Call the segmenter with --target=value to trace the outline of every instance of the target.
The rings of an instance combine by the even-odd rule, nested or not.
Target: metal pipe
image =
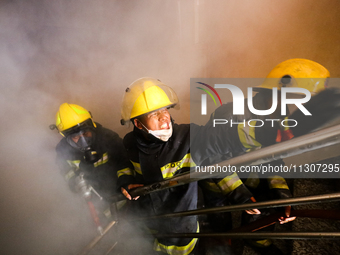
[[[96,237],[77,255],[85,255],[89,253],[93,248],[105,235],[117,222],[115,221],[111,221],[105,229],[104,228],[103,234]]]
[[[115,242],[109,249],[105,254],[106,255],[110,254],[110,253],[114,248],[117,244],[117,242]]]
[[[340,192],[334,193],[324,195],[320,195],[303,197],[298,197],[285,199],[273,200],[268,201],[251,203],[238,205],[220,206],[222,207],[207,208],[195,210],[178,212],[152,216],[130,219],[128,220],[146,220],[163,218],[176,217],[181,217],[185,216],[206,214],[215,213],[227,212],[251,209],[258,208],[256,209],[281,207],[291,205],[297,205],[315,203],[331,202],[336,201],[340,201]]]
[[[212,237],[219,238],[223,237],[224,238],[237,239],[241,238],[242,239],[300,239],[318,239],[322,238],[333,239],[340,239],[340,232],[278,232],[274,233],[270,232],[257,232],[255,233],[243,232],[241,233],[188,233],[166,234],[155,234],[154,236],[158,238],[199,238]]]
[[[130,191],[129,192],[132,197],[140,196],[144,195],[161,190],[166,189],[173,187],[183,185],[192,182],[200,180],[201,179],[194,179],[190,177],[190,173],[183,173],[185,174],[180,174],[175,177],[149,185],[145,185],[145,186],[134,189]],[[116,202],[127,199],[121,194],[119,194],[108,199],[112,202]]]
[[[238,156],[219,163],[219,166],[236,166],[236,167],[261,164],[301,154],[310,151],[322,148],[336,144],[340,142],[340,124],[332,127],[328,128],[280,143]],[[145,195],[150,193],[196,181],[207,178],[213,178],[221,176],[221,173],[214,173],[192,172],[179,175],[175,177],[156,183],[142,187],[140,187],[130,191],[130,193],[133,197]],[[115,202],[126,199],[122,194],[111,197],[110,201]]]
[[[218,164],[220,166],[234,166],[237,168],[241,166],[248,165],[257,165],[270,162],[277,160],[286,158],[304,153],[310,151],[322,148],[336,144],[340,142],[340,124],[335,126],[331,127],[320,130],[316,132],[312,133],[270,146],[244,154],[240,156],[229,159]],[[221,176],[221,173],[213,173],[191,172],[190,174],[191,178],[198,178],[202,179],[207,178],[212,178]]]

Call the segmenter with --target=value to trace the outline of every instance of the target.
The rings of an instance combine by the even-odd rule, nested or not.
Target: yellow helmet
[[[96,127],[96,126],[92,119],[91,113],[82,107],[74,104],[63,103],[60,107],[55,117],[56,124],[55,128],[56,127],[61,135],[66,136],[71,133],[84,126],[89,126]]]
[[[123,125],[131,119],[156,110],[167,107],[173,107],[178,104],[178,98],[176,94],[173,89],[165,85],[160,81],[156,79],[147,77],[145,78],[141,78],[133,82],[125,91],[122,104],[121,113],[122,118],[120,123]]]
[[[258,90],[263,89],[271,89],[275,87],[279,90],[283,87],[295,87],[304,88],[310,91],[312,95],[314,95],[325,89],[327,85],[327,80],[330,76],[329,71],[325,67],[321,65],[316,62],[306,59],[301,59],[297,58],[295,59],[291,59],[284,61],[276,66],[268,75],[263,83],[254,90],[260,91]]]

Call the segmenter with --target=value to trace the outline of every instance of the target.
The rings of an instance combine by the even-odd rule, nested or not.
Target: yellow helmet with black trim
[[[311,60],[305,59],[296,58],[294,59],[290,59],[282,62],[276,66],[272,70],[268,75],[263,83],[259,86],[255,88],[255,91],[258,91],[262,89],[271,89],[275,87],[279,90],[283,87],[295,87],[304,88],[310,91],[312,95],[314,95],[325,89],[327,85],[327,80],[330,76],[329,71],[325,67],[318,63]]]
[[[72,133],[81,128],[85,126],[87,126],[96,127],[96,126],[92,119],[91,113],[79,105],[64,103],[60,105],[59,110],[55,116],[56,126],[57,129],[61,135],[66,136],[71,133]]]
[[[123,125],[133,118],[137,117],[156,110],[167,107],[173,107],[178,104],[178,98],[176,94],[173,89],[165,85],[160,81],[156,79],[147,77],[145,78],[141,78],[133,82],[125,91],[122,104],[121,111],[121,117],[122,115],[121,124]]]

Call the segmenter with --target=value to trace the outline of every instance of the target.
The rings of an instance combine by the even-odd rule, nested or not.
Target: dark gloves
[[[312,115],[306,116],[298,109],[291,115],[290,114],[289,119],[295,119],[298,123],[296,127],[290,127],[295,137],[297,137],[308,133],[318,128],[335,119],[340,116],[340,89],[334,88],[329,88],[312,97],[304,106]]]

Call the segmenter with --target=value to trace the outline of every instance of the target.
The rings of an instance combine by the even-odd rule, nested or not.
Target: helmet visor
[[[95,133],[93,129],[93,128],[88,127],[83,129],[78,132],[73,133],[68,135],[66,138],[67,141],[72,147],[81,151],[84,151],[88,149],[92,146],[93,146],[95,137]]]
[[[82,130],[87,129],[85,128],[90,128],[94,129],[94,125],[93,124],[92,119],[88,119],[83,122],[79,124],[68,129],[61,132],[60,133],[66,137],[72,134],[80,132]]]

